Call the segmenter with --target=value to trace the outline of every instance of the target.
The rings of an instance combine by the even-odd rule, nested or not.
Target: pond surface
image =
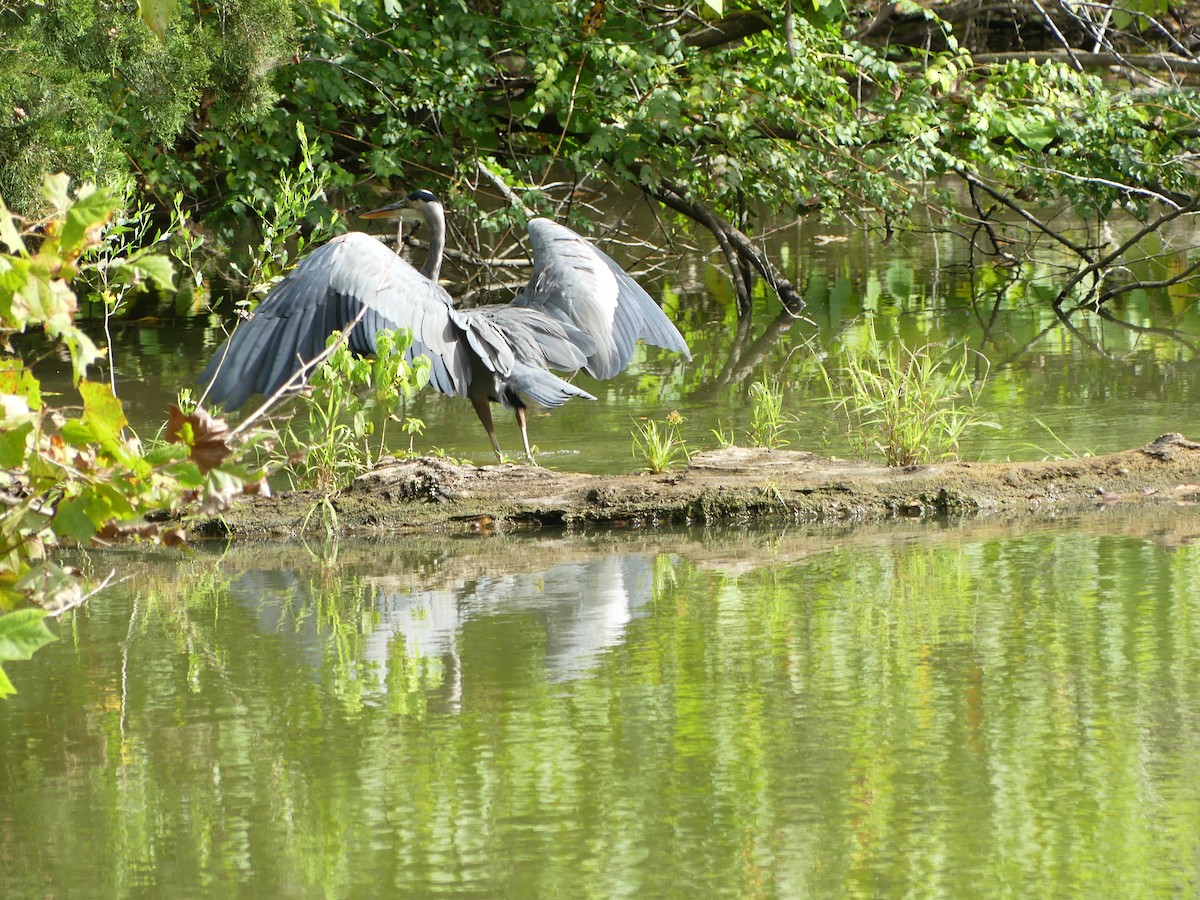
[[[1049,524],[912,524],[873,529],[629,533],[343,543],[335,548],[251,544],[194,556],[103,554],[90,559],[100,575],[117,566],[130,578],[58,625],[60,640],[9,670],[20,692],[0,708],[0,896],[700,896],[1195,896],[1200,887],[1200,561],[1197,511],[1185,507],[1137,516],[1114,508]]]
[[[829,227],[805,221],[773,233],[770,253],[802,288],[809,305],[802,320],[785,314],[759,283],[752,318],[738,320],[727,276],[710,263],[718,257],[678,248],[665,265],[641,278],[689,340],[693,360],[642,346],[627,373],[604,383],[579,375],[578,384],[597,396],[598,402],[573,401],[546,415],[533,414],[529,430],[543,466],[581,471],[629,472],[645,464],[631,452],[637,421],[664,418],[675,409],[683,415],[682,435],[693,451],[717,446],[716,428],[747,444],[752,383],[775,380],[784,387],[784,414],[795,419],[784,431],[791,448],[839,456],[851,455],[850,443],[832,413],[818,361],[824,359],[839,380],[846,349],[899,340],[912,349],[932,343],[962,343],[979,353],[974,369],[984,382],[978,408],[984,419],[1001,427],[968,431],[961,448],[966,459],[1032,459],[1114,451],[1144,445],[1170,430],[1200,436],[1196,397],[1200,389],[1200,314],[1195,287],[1184,283],[1169,290],[1131,292],[1111,304],[1104,317],[1083,310],[1064,322],[1048,303],[1065,278],[1053,265],[987,268],[964,257],[962,245],[946,237],[908,235],[883,246],[873,232]],[[215,316],[191,317],[192,309],[179,309],[177,318],[128,318],[111,325],[117,387],[136,429],[146,437],[158,432],[179,389],[192,385],[225,336]],[[485,463],[494,460],[487,440],[469,404],[426,389],[415,397],[406,411],[428,425],[413,447]],[[1186,253],[1172,255],[1167,244],[1155,270],[1141,265],[1141,278],[1162,277],[1193,262]],[[520,437],[510,415],[497,411],[500,443],[510,453],[520,449]],[[48,382],[69,391],[69,366],[52,358],[37,369]],[[639,274],[643,264],[617,247],[611,251]],[[407,450],[408,438],[395,429],[394,447]],[[461,274],[450,266],[450,289]],[[107,341],[97,321],[97,343]],[[1183,246],[1200,245],[1192,234]]]
[[[21,693],[0,705],[0,896],[782,896],[1195,896],[1200,890],[1200,528],[1193,507],[1135,515],[1116,508],[1047,523],[906,523],[875,529],[619,533],[384,540],[324,546],[246,544],[221,552],[95,555],[81,562],[101,578],[112,569],[127,579],[57,625],[60,640],[7,670]],[[784,386],[791,448],[848,456],[815,364],[872,339],[965,343],[988,359],[980,411],[1003,428],[968,434],[966,458],[1025,459],[1127,449],[1174,430],[1199,438],[1196,294],[1188,288],[1127,294],[1106,318],[1082,313],[1065,325],[1045,303],[1056,287],[1052,269],[978,270],[944,240],[901,239],[884,249],[873,235],[804,223],[775,235],[775,255],[808,297],[807,321],[788,318],[760,291],[752,320],[737,320],[724,276],[693,254],[648,283],[693,346],[692,362],[647,349],[619,379],[580,383],[599,397],[530,421],[543,465],[586,471],[631,471],[634,421],[679,410],[690,449],[716,446],[715,428],[745,440],[751,383],[776,378]],[[177,390],[192,383],[223,337],[213,317],[113,322],[116,386],[140,434],[155,435]],[[468,404],[422,391],[408,409],[429,425],[414,447],[487,462],[492,454]],[[69,385],[61,359],[38,366],[46,388]],[[499,437],[510,451],[520,439],[506,420]]]

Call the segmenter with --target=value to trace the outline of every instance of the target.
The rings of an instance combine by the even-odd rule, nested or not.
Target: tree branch
[[[739,305],[745,313],[750,307],[749,285],[737,277],[742,265],[749,265],[759,272],[787,309],[794,313],[804,309],[806,303],[794,287],[754,245],[748,236],[705,206],[688,198],[684,187],[662,178],[657,187],[647,186],[643,188],[648,194],[669,207],[703,225],[712,232],[728,261],[738,294]]]

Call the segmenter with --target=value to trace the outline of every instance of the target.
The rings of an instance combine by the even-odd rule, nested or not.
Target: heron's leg
[[[517,407],[515,411],[516,417],[521,433],[525,451],[528,460],[531,465],[536,465],[533,455],[531,451],[527,431],[527,426],[525,410],[523,407]]]
[[[489,402],[486,397],[472,397],[471,401],[479,419],[485,429],[498,460],[503,460],[502,452],[494,428]]]

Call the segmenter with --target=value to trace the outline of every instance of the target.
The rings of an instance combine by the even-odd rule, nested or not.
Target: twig
[[[356,316],[342,332],[336,340],[310,361],[306,362],[297,357],[301,364],[300,368],[281,386],[231,432],[226,439],[226,443],[231,445],[252,425],[267,414],[280,398],[298,391],[306,384],[309,373],[319,366],[337,349],[345,342],[364,316],[369,307],[365,302]]]
[[[1021,206],[1002,193],[991,187],[985,182],[962,167],[953,167],[954,171],[969,184],[977,186],[1003,205],[1019,215],[1043,233],[1067,247],[1087,262],[1092,261],[1087,248],[1076,244],[1038,219]]]
[[[500,177],[491,171],[482,160],[477,158],[476,163],[477,171],[494,185],[509,203],[518,208],[528,217],[534,216],[533,212]]]
[[[1173,209],[1153,221],[1146,224],[1133,235],[1100,259],[1092,260],[1084,256],[1090,264],[1072,275],[1059,293],[1054,302],[1054,307],[1059,307],[1066,299],[1068,295],[1083,279],[1112,264],[1147,235],[1160,230],[1164,225],[1177,218],[1200,208],[1200,195],[1196,195],[1187,205]]]
[[[1072,48],[1052,18],[1038,0],[1029,0],[1041,16],[1048,28],[1070,59],[1073,66],[1078,72],[1083,72],[1083,67]]]
[[[113,569],[104,580],[91,591],[66,602],[62,606],[47,610],[47,614],[59,618],[67,612],[80,606],[92,597],[96,595],[113,583],[116,575],[116,569]],[[114,582],[118,584],[128,580],[133,576],[126,576]]]

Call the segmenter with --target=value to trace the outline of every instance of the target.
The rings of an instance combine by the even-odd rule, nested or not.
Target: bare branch
[[[1056,241],[1067,247],[1087,262],[1091,262],[1092,258],[1088,249],[1073,242],[1035,217],[1023,207],[1001,192],[993,188],[981,179],[961,167],[957,167],[953,170],[969,184],[978,187],[998,202],[1031,223],[1036,228]]]
[[[295,393],[307,383],[308,375],[318,367],[338,348],[345,342],[366,313],[368,306],[364,304],[355,317],[339,335],[337,339],[316,357],[308,362],[299,359],[300,367],[287,382],[282,385],[230,433],[226,441],[230,446],[256,422],[266,416],[281,398]]]
[[[1173,209],[1154,220],[1147,223],[1133,235],[1100,259],[1094,260],[1084,256],[1090,263],[1073,274],[1061,290],[1054,302],[1055,307],[1061,306],[1073,289],[1086,278],[1095,274],[1111,265],[1146,236],[1160,229],[1171,221],[1200,208],[1200,194],[1185,206]]]

